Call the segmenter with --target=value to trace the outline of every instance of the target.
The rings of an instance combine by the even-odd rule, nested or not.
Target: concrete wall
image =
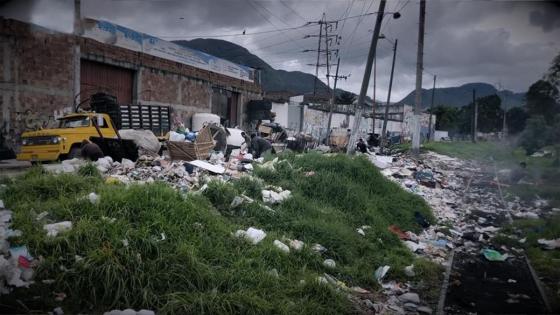
[[[212,112],[212,94],[217,90],[225,90],[236,96],[238,105],[238,125],[246,123],[245,107],[249,100],[262,98],[261,88],[257,84],[226,76],[160,58],[98,42],[87,38],[78,38],[70,34],[57,33],[44,28],[13,20],[0,18],[0,106],[1,133],[6,146],[14,148],[19,141],[19,137],[23,131],[40,127],[49,127],[56,123],[55,118],[73,110],[74,98],[79,92],[74,83],[79,81],[79,67],[75,68],[77,58],[99,62],[133,70],[135,74],[133,90],[133,101],[140,104],[170,106],[172,110],[172,124],[184,123],[189,126],[192,115],[196,112]]]

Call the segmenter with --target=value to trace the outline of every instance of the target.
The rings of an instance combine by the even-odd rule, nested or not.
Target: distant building
[[[272,102],[272,110],[276,115],[275,121],[293,133],[299,132],[301,127],[301,131],[319,138],[326,136],[327,132],[327,125],[329,110],[329,106],[325,104],[309,104],[302,102],[306,98],[301,96],[298,97],[291,97],[289,102],[281,103]],[[410,139],[412,135],[412,128],[413,106],[402,104],[392,104],[389,108],[389,112],[387,126],[387,131],[393,135],[399,135],[406,139]],[[337,105],[333,111],[331,126],[332,129],[350,129],[353,127],[355,115],[354,116],[355,104],[351,105]],[[372,103],[368,100],[367,106],[364,115],[361,120],[359,134],[362,138],[373,131],[373,123],[371,107]],[[385,106],[378,106],[376,110],[375,129],[375,133],[381,134],[382,130]],[[423,113],[421,117],[421,132],[423,137],[427,137],[429,121],[429,114]],[[432,114],[432,130],[436,122],[436,116]]]
[[[199,112],[211,112],[219,115],[223,123],[229,125],[245,125],[247,121],[246,105],[251,100],[262,99],[261,87],[255,79],[255,70],[193,49],[183,47],[109,22],[84,19],[82,25],[84,31],[82,36],[58,32],[31,24],[0,17],[0,88],[1,92],[0,103],[1,139],[7,147],[16,148],[21,134],[25,130],[51,126],[57,123],[56,119],[65,113],[74,111],[77,104],[82,103],[87,109],[89,96],[97,92],[104,92],[115,96],[120,104],[144,104],[146,113],[150,113],[150,105],[169,106],[173,125],[183,123],[189,127],[192,114]]]

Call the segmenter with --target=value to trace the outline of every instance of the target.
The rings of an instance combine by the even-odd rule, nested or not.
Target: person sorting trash
[[[369,154],[366,143],[364,142],[362,138],[361,137],[358,141],[357,145],[356,143],[357,149],[358,151],[362,153]]]
[[[92,161],[96,161],[100,158],[104,157],[104,155],[100,147],[96,144],[86,139],[85,138],[82,142],[81,147],[81,154],[82,158],[87,159]]]
[[[252,153],[254,158],[258,158],[268,152],[275,153],[275,152],[270,142],[263,138],[252,133],[251,137],[251,141],[249,149],[249,152]]]

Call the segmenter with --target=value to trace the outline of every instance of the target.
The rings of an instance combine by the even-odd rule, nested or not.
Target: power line
[[[297,16],[303,20],[306,21],[308,20],[306,19],[299,14],[299,13],[286,3],[284,3],[286,2],[282,0],[278,1],[285,7],[289,9],[291,11]]]

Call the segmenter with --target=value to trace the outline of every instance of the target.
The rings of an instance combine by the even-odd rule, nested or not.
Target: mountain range
[[[329,91],[327,85],[320,80],[316,80],[315,76],[311,74],[299,71],[288,71],[275,69],[259,57],[251,53],[245,48],[236,44],[227,41],[215,39],[205,39],[200,38],[188,41],[184,40],[174,41],[177,44],[201,51],[217,57],[225,59],[235,63],[245,65],[260,70],[262,88],[266,92],[276,92],[285,91],[298,95],[313,92],[315,83],[317,91],[325,92]]]
[[[261,84],[265,93],[278,92],[284,92],[294,95],[313,93],[315,84],[317,93],[321,94],[329,91],[327,85],[311,74],[299,71],[288,71],[275,69],[263,60],[242,46],[223,40],[197,38],[199,39],[173,41],[177,44],[204,52],[230,61],[239,64],[245,65],[260,70],[261,74]],[[467,105],[472,102],[472,91],[476,89],[476,98],[493,94],[497,94],[502,98],[502,102],[509,108],[523,105],[525,93],[517,93],[507,90],[498,91],[493,85],[485,83],[470,83],[455,87],[436,88],[434,105],[444,105],[456,107]],[[422,89],[423,108],[429,108],[431,101],[432,89]],[[411,91],[407,96],[398,102],[413,105],[415,92]]]
[[[497,90],[493,85],[486,83],[470,83],[455,87],[435,88],[434,106],[443,105],[455,107],[461,107],[472,103],[473,95],[473,90],[476,91],[476,96],[477,98],[495,94],[499,95],[506,108],[518,107],[524,104],[525,93],[518,93],[507,90]],[[431,105],[432,89],[422,89],[423,108],[427,108]],[[414,105],[415,92],[411,91],[408,95],[399,102],[411,105]]]

